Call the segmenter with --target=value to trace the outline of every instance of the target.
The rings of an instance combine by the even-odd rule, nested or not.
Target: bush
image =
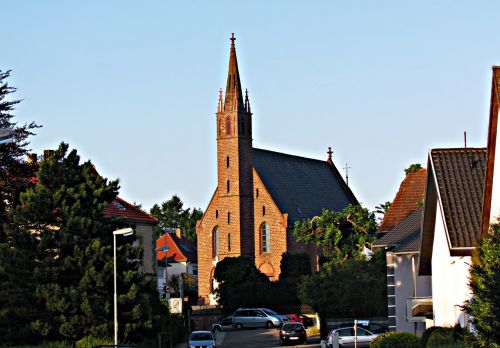
[[[388,332],[379,336],[370,343],[370,348],[419,348],[420,341],[417,336],[409,333],[403,332]]]
[[[433,326],[431,327],[426,329],[421,338],[420,343],[420,348],[426,348],[428,341],[432,333],[437,330],[441,328],[442,327],[437,326]]]
[[[112,338],[105,338],[99,337],[87,336],[76,342],[75,347],[78,348],[92,348],[93,346],[100,345],[110,345],[114,344],[114,342]]]

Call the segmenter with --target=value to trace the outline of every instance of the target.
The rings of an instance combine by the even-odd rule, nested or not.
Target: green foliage
[[[283,252],[280,266],[281,270],[279,278],[281,280],[288,280],[295,283],[299,281],[302,276],[311,274],[311,260],[309,254],[302,252],[293,253],[291,252]]]
[[[113,338],[109,337],[101,337],[85,336],[80,340],[75,343],[75,347],[78,348],[93,348],[94,346],[103,345],[111,345],[115,344]]]
[[[385,215],[388,211],[392,203],[388,201],[384,202],[386,203],[380,203],[379,205],[375,206],[375,210],[374,213],[378,215],[378,220],[379,222],[382,221]]]
[[[366,247],[370,248],[372,243],[376,239],[375,234],[377,227],[374,213],[358,205],[350,205],[339,212],[335,212],[324,210],[321,216],[313,218],[307,221],[296,222],[294,228],[294,234],[298,242],[303,242],[307,244],[313,243],[322,249],[324,254],[330,262],[340,263],[349,259],[362,260],[365,258],[364,251]]]
[[[405,332],[399,332],[387,332],[379,336],[373,340],[370,344],[370,348],[420,348],[420,343],[419,339],[416,335]]]
[[[490,234],[482,239],[474,257],[470,277],[470,286],[473,293],[473,297],[465,306],[465,310],[471,315],[476,334],[472,337],[474,345],[478,347],[500,347],[500,224],[495,224],[490,227]]]
[[[184,209],[182,200],[176,195],[174,196],[160,205],[156,204],[150,210],[151,215],[155,216],[159,221],[156,232],[159,235],[163,234],[166,229],[171,228],[181,228],[183,233],[186,238],[192,241],[196,241],[196,222],[202,218],[203,214],[202,210],[197,208],[190,208]]]
[[[431,348],[436,348],[455,344],[454,333],[454,328],[449,328],[439,327],[430,334],[426,347]]]
[[[407,168],[404,171],[407,176],[409,173],[413,173],[417,172],[422,169],[422,168],[421,164],[417,163],[416,164],[412,164]]]
[[[27,298],[30,302],[29,322],[19,325],[19,329],[33,332],[39,340],[76,342],[86,336],[100,337],[112,335],[113,321],[113,230],[123,226],[123,222],[103,217],[103,210],[115,197],[118,191],[118,181],[108,181],[97,174],[90,161],[81,164],[76,150],[68,151],[68,145],[62,143],[59,148],[41,162],[37,176],[38,184],[21,195],[21,202],[11,214],[15,224],[6,231],[13,242],[11,248],[29,256],[21,271],[31,272],[31,278],[27,278],[30,294]],[[142,248],[132,247],[128,238],[117,236],[118,302],[121,341],[136,341],[153,332],[161,317],[161,308],[154,282],[146,279],[138,269],[139,261],[142,257]],[[19,291],[27,291],[21,286]]]
[[[441,328],[441,327],[436,326],[432,326],[432,327],[427,328],[422,335],[420,342],[420,348],[425,348],[430,337],[433,332]]]

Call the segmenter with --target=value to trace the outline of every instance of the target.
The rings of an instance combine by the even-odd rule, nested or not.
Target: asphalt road
[[[218,348],[221,347],[228,348],[232,347],[245,348],[263,348],[280,347],[279,342],[279,333],[278,329],[246,329],[240,331],[236,330],[224,331],[216,334],[216,343]],[[313,340],[308,339],[308,344],[304,345],[299,345],[296,347],[312,347],[319,348],[320,346],[319,339],[311,339]],[[294,347],[293,345],[288,347]]]

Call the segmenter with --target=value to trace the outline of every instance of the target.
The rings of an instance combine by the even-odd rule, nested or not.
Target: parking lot
[[[229,330],[216,333],[216,341],[217,347],[226,347],[257,348],[280,347],[279,340],[279,329],[246,329],[244,330]],[[318,335],[308,339],[308,343],[304,345],[300,345],[300,347],[320,347],[320,343]],[[293,348],[293,345],[289,346]]]

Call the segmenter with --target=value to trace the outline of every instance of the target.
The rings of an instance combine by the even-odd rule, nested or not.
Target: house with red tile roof
[[[157,251],[158,277],[158,285],[160,292],[163,292],[163,287],[169,278],[173,275],[180,275],[184,273],[195,276],[197,278],[198,273],[197,254],[197,250],[196,243],[194,243],[183,236],[181,229],[177,228],[177,229],[168,230],[156,240],[156,249],[166,246],[170,249],[167,251]]]
[[[417,304],[422,305],[430,302],[431,290],[431,276],[420,276],[416,275],[419,255],[420,235],[423,211],[422,205],[425,189],[426,169],[421,169],[416,172],[408,173],[402,183],[381,225],[384,235],[373,244],[373,248],[382,248],[386,249],[387,275],[387,297],[389,330],[394,331],[404,331],[420,335],[426,330],[426,312],[417,312],[412,310]],[[420,310],[426,307],[420,306]]]
[[[116,217],[121,219],[130,225],[134,226],[136,239],[135,243],[142,244],[144,249],[142,264],[141,269],[145,274],[155,276],[154,265],[153,236],[153,228],[157,225],[158,221],[155,217],[138,208],[132,204],[117,196],[104,210],[104,215],[107,217]]]

